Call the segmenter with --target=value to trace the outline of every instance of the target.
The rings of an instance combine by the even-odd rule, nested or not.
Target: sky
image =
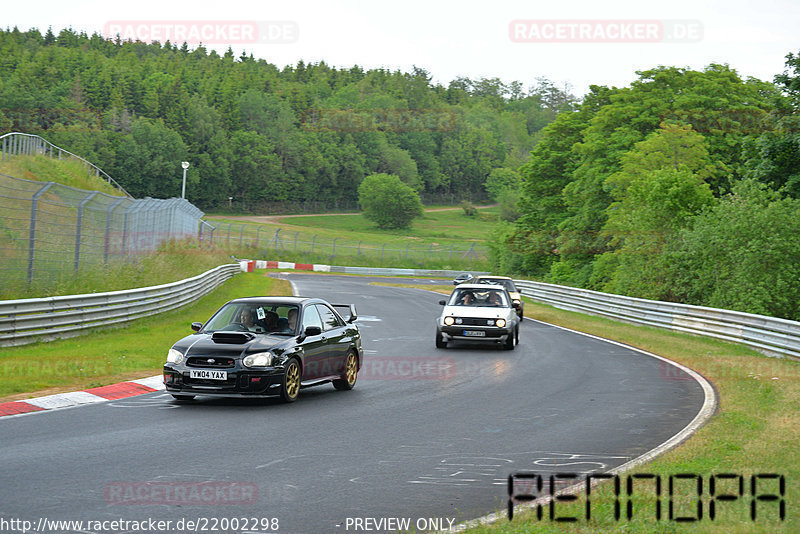
[[[726,63],[745,77],[750,76],[769,81],[785,69],[785,55],[800,52],[800,0],[721,1],[685,0],[652,1],[516,0],[408,0],[401,2],[349,0],[229,0],[212,4],[202,2],[138,0],[131,2],[40,0],[34,3],[8,2],[3,7],[0,27],[52,29],[56,33],[65,27],[108,35],[115,31],[147,38],[179,31],[205,36],[204,45],[222,52],[230,45],[238,56],[243,50],[277,65],[324,61],[330,65],[348,68],[354,66],[410,71],[413,65],[428,70],[436,83],[446,85],[456,77],[499,78],[505,82],[520,81],[527,89],[542,76],[578,95],[586,94],[590,85],[627,86],[637,78],[636,71],[663,65],[701,69],[711,63]]]

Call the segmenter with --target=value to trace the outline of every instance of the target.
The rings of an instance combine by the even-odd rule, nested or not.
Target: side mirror
[[[196,332],[198,332],[202,327],[203,323],[199,322],[193,322],[191,325],[191,329]]]
[[[441,305],[446,305],[446,300],[440,300],[439,303]]]
[[[316,336],[321,334],[322,333],[322,329],[318,326],[307,326],[304,332],[304,335],[308,337],[311,336]]]

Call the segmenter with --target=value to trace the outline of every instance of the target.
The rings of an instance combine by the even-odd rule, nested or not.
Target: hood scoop
[[[255,338],[255,334],[248,332],[226,331],[217,331],[212,334],[212,339],[215,343],[236,344],[244,344]]]

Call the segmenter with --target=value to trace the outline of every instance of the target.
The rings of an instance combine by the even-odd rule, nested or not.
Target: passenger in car
[[[475,300],[473,293],[469,291],[465,291],[461,296],[458,302],[459,305],[463,305],[468,306],[474,304]]]

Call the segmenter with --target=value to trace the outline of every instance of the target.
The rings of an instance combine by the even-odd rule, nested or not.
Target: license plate
[[[482,337],[486,336],[484,331],[473,331],[465,330],[464,332],[463,330],[463,335],[467,337]]]
[[[190,377],[193,378],[202,379],[219,380],[223,381],[227,380],[227,374],[225,371],[209,370],[190,370]]]

